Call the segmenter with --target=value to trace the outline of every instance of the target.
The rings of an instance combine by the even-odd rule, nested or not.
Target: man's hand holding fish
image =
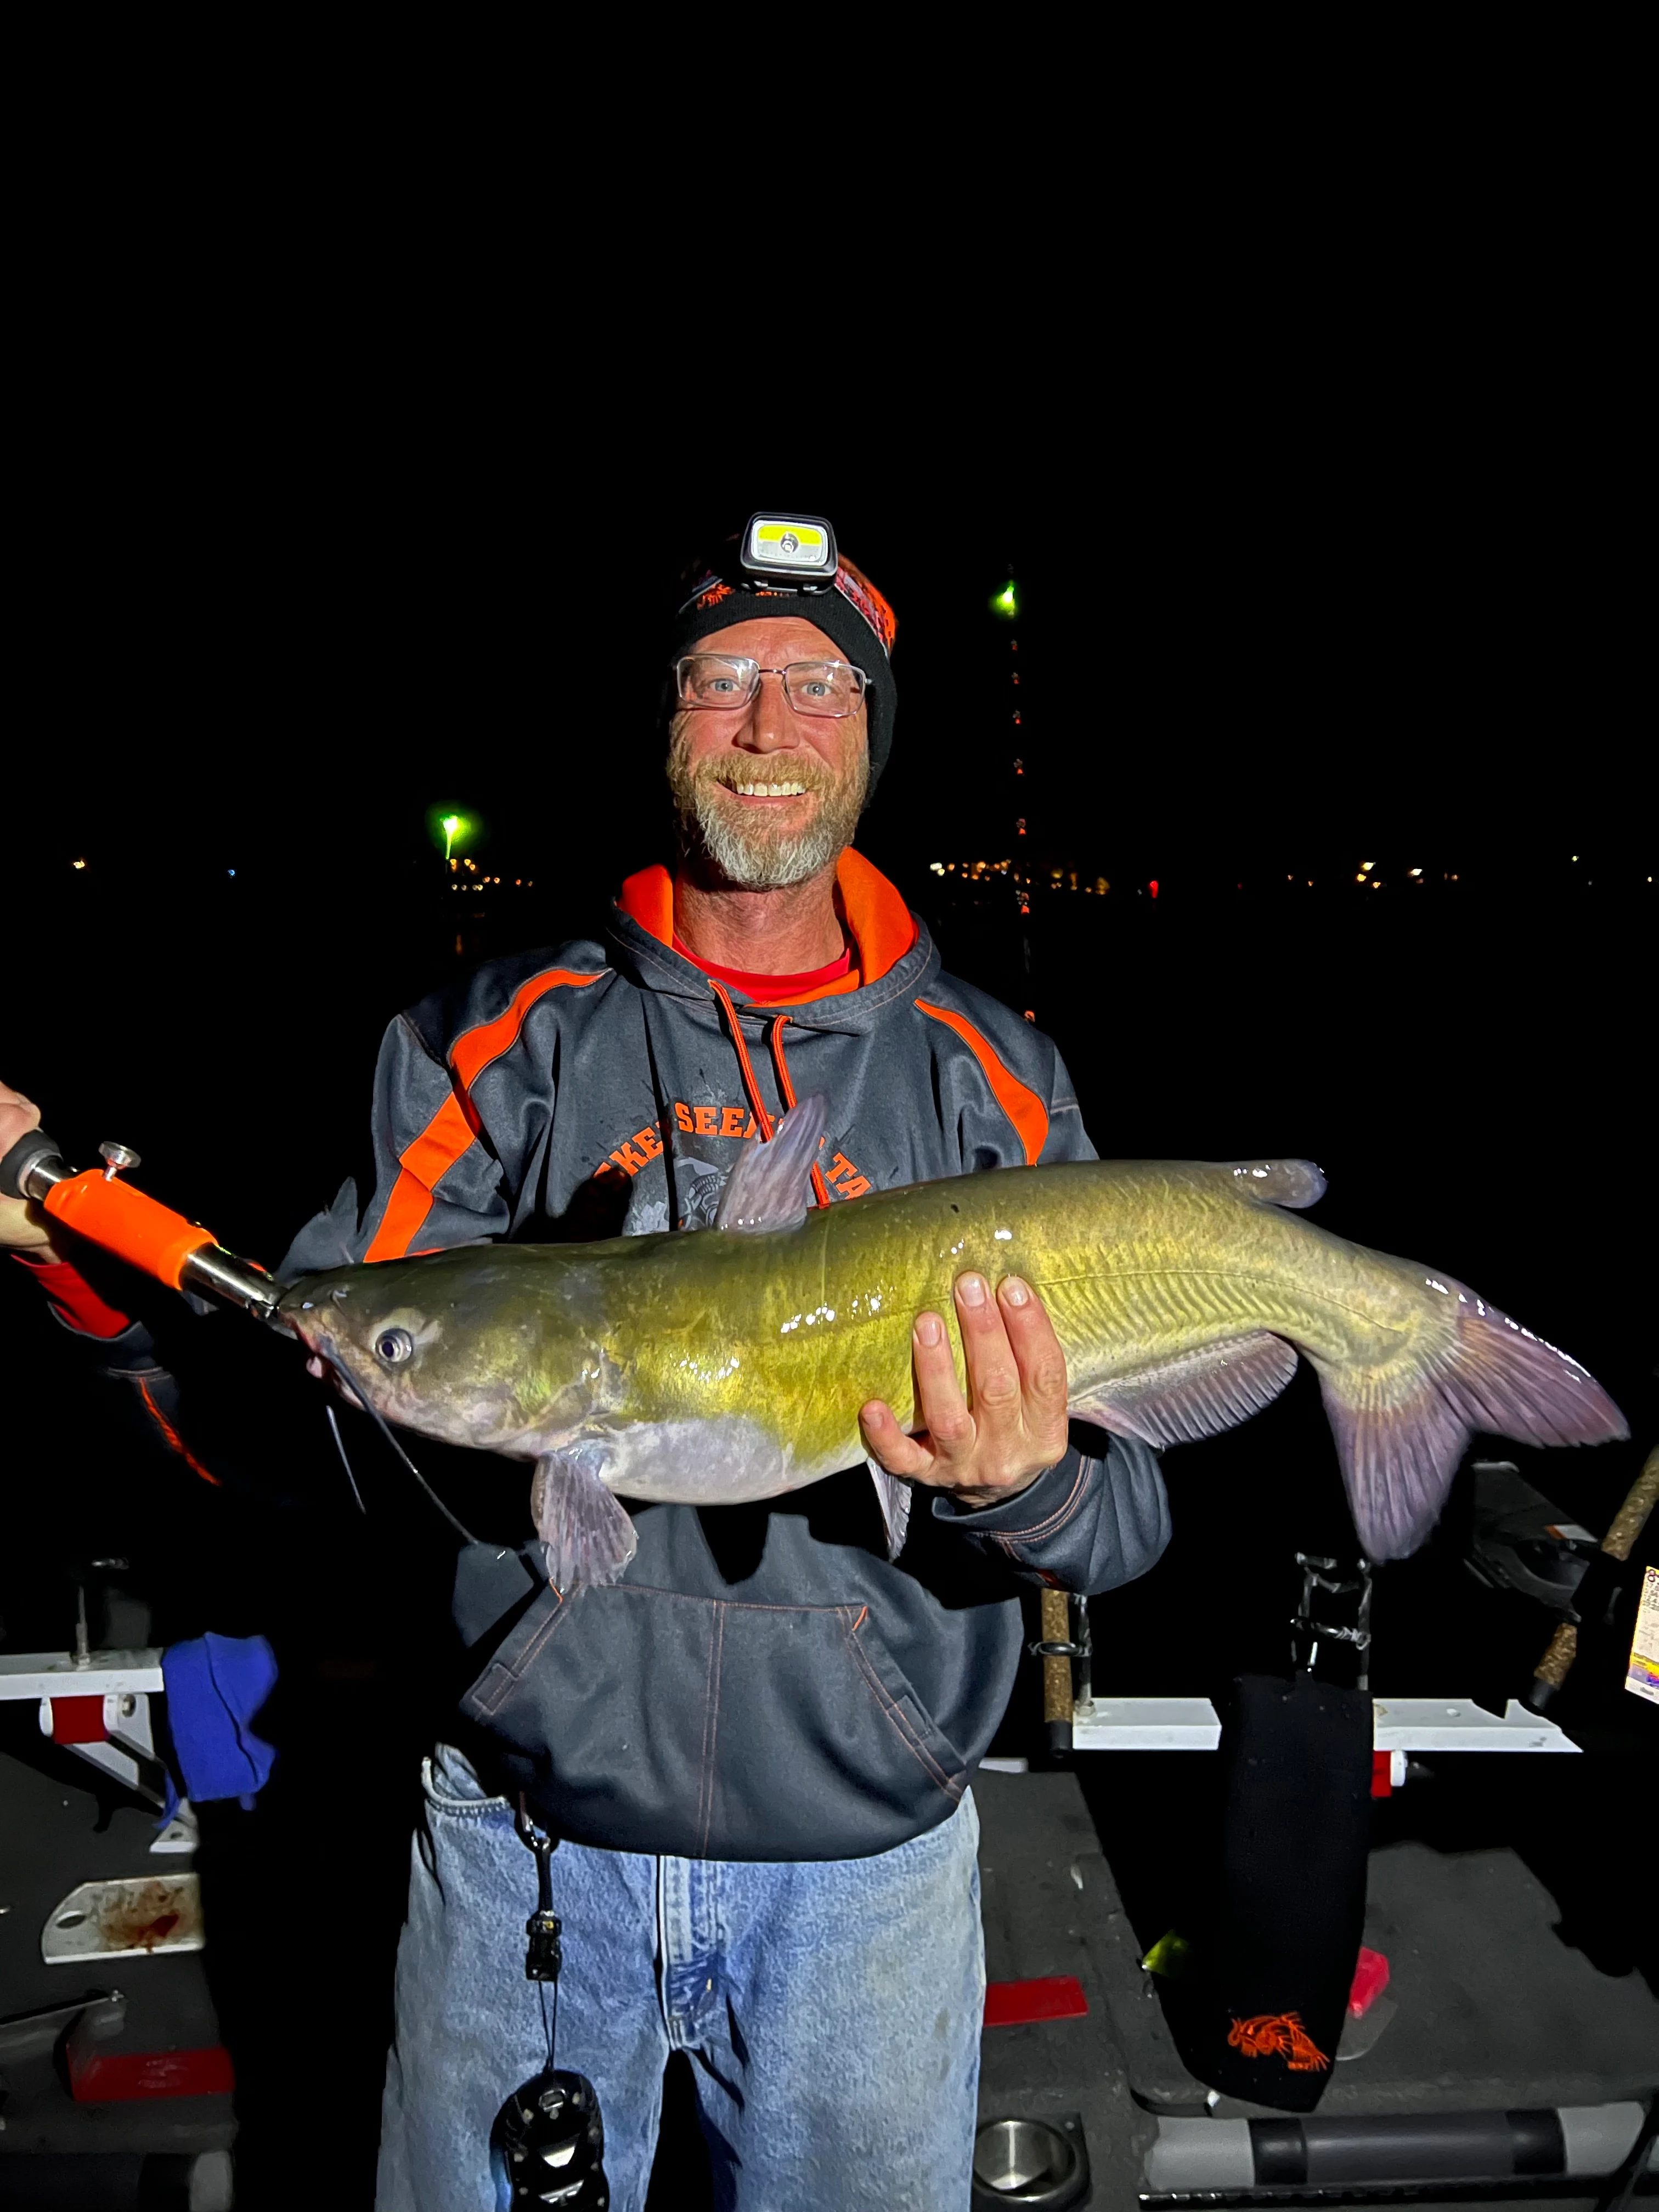
[[[936,1311],[920,1314],[912,1332],[916,1397],[922,1428],[907,1435],[890,1407],[878,1399],[863,1407],[860,1420],[872,1456],[895,1476],[951,1491],[969,1507],[990,1506],[1018,1494],[1061,1459],[1067,1448],[1067,1380],[1064,1352],[1042,1303],[1019,1277],[1007,1276],[993,1292],[985,1278],[971,1270],[958,1279],[953,1291],[969,1387],[965,1394],[957,1378],[944,1321]]]

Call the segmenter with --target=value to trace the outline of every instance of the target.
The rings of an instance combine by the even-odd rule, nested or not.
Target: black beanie
[[[738,540],[734,538],[714,560],[701,560],[686,572],[684,593],[671,633],[671,659],[678,659],[713,632],[748,621],[798,614],[830,636],[849,662],[866,672],[869,763],[869,794],[872,796],[890,751],[896,702],[890,659],[897,620],[884,597],[843,555],[839,557],[833,584],[811,592],[763,586],[744,573],[738,561]]]

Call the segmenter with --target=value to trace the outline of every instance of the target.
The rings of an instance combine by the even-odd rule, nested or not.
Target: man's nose
[[[782,675],[777,672],[761,672],[757,690],[738,742],[757,751],[792,749],[802,743],[798,720],[786,696]]]

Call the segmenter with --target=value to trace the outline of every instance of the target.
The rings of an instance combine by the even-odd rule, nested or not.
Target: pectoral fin
[[[912,1500],[911,1487],[885,1469],[872,1457],[866,1458],[872,1475],[886,1531],[890,1561],[897,1558],[905,1542]]]
[[[638,1542],[633,1521],[601,1479],[609,1457],[602,1443],[584,1442],[538,1457],[532,1492],[532,1509],[538,1531],[545,1547],[550,1580],[561,1592],[578,1584],[599,1586],[617,1582],[635,1554]]]
[[[1114,1432],[1136,1437],[1159,1448],[1210,1436],[1237,1425],[1261,1409],[1285,1388],[1295,1370],[1298,1358],[1292,1346],[1268,1332],[1252,1332],[1112,1377],[1084,1398],[1070,1401],[1070,1413]]]
[[[817,1156],[827,1121],[827,1100],[820,1094],[805,1097],[778,1121],[770,1142],[754,1141],[747,1147],[726,1186],[714,1225],[718,1231],[758,1232],[795,1227],[805,1218],[811,1199],[811,1171]]]

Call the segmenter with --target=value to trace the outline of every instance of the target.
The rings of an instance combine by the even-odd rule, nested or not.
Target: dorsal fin
[[[805,1218],[811,1198],[811,1170],[817,1158],[827,1121],[827,1099],[820,1093],[804,1097],[779,1121],[770,1142],[753,1141],[747,1147],[726,1184],[714,1224],[717,1231],[760,1232],[793,1227]]]
[[[1328,1186],[1323,1172],[1311,1161],[1292,1158],[1274,1160],[1249,1160],[1221,1164],[1218,1171],[1231,1176],[1240,1196],[1257,1204],[1270,1203],[1297,1210],[1313,1206],[1324,1194]]]

